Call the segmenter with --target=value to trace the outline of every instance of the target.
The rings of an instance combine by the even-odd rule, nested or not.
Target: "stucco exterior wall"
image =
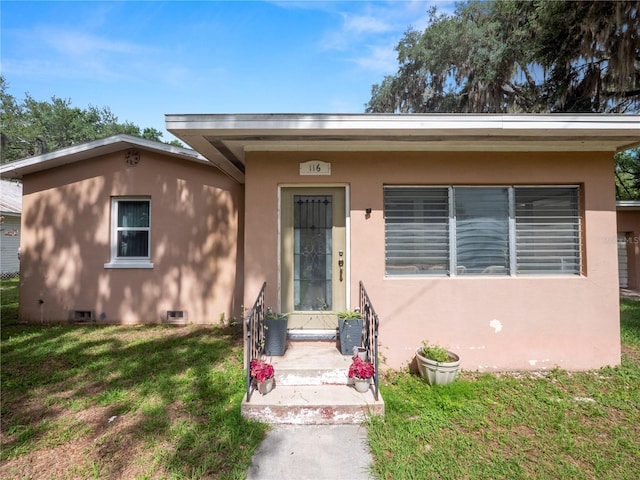
[[[626,234],[627,248],[628,272],[628,288],[636,290],[640,290],[640,210],[617,211],[617,231]]]
[[[540,369],[557,367],[579,370],[620,363],[620,351],[616,248],[616,220],[612,155],[606,153],[490,152],[248,152],[246,160],[245,305],[253,303],[263,281],[267,281],[266,302],[274,307],[278,305],[278,185],[349,185],[350,243],[349,247],[351,306],[357,305],[358,281],[363,281],[380,318],[380,344],[386,367],[401,368],[411,362],[422,339],[440,343],[460,354],[463,368],[483,371]],[[546,276],[421,278],[393,278],[385,276],[383,189],[385,184],[432,185],[469,185],[580,184],[582,193],[584,242],[583,276]],[[299,176],[299,164],[312,159],[331,162],[331,176]],[[367,219],[365,211],[368,207],[373,211]]]
[[[135,167],[124,163],[124,151],[25,176],[24,182],[20,308],[20,319],[32,322],[48,322],[67,321],[71,310],[94,311],[98,323],[159,323],[167,310],[185,310],[189,323],[216,323],[241,315],[243,264],[241,226],[243,213],[242,187],[213,168],[139,149],[141,161]],[[131,196],[151,197],[151,259],[154,269],[107,269],[104,264],[110,262],[110,221],[112,196]]]

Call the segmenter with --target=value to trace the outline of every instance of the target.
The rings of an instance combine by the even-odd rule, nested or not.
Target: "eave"
[[[640,145],[640,117],[628,115],[402,115],[354,114],[343,115],[321,114],[195,114],[185,115],[166,115],[166,129],[199,152],[228,174],[240,182],[244,181],[245,156],[247,152],[264,151],[512,151],[602,151],[616,152]]]
[[[77,162],[91,158],[133,148],[159,153],[179,159],[191,161],[207,165],[211,165],[207,159],[195,151],[124,134],[121,134],[61,149],[48,153],[23,159],[0,166],[0,174],[4,178],[21,178],[25,175]]]

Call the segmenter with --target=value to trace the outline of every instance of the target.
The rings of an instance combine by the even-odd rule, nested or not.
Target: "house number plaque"
[[[313,160],[301,163],[300,164],[300,175],[331,175],[331,163],[316,160]]]

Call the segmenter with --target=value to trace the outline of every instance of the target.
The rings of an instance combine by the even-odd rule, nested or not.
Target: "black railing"
[[[264,329],[263,324],[265,316],[265,304],[264,297],[265,295],[266,281],[262,287],[254,304],[246,319],[246,342],[245,346],[246,356],[246,367],[247,371],[246,378],[246,395],[247,403],[250,399],[252,388],[252,384],[250,372],[251,361],[255,359],[260,359],[264,343]]]
[[[359,301],[360,311],[363,317],[363,345],[367,352],[369,357],[374,365],[374,397],[376,401],[379,399],[379,371],[378,348],[378,337],[379,319],[368,296],[362,281],[359,282]]]

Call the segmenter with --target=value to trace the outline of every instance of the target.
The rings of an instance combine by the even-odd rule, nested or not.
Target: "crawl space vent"
[[[69,316],[70,322],[75,323],[95,323],[95,315],[93,311],[89,310],[71,310]]]
[[[163,323],[169,324],[180,325],[187,323],[187,312],[182,310],[167,310]]]

